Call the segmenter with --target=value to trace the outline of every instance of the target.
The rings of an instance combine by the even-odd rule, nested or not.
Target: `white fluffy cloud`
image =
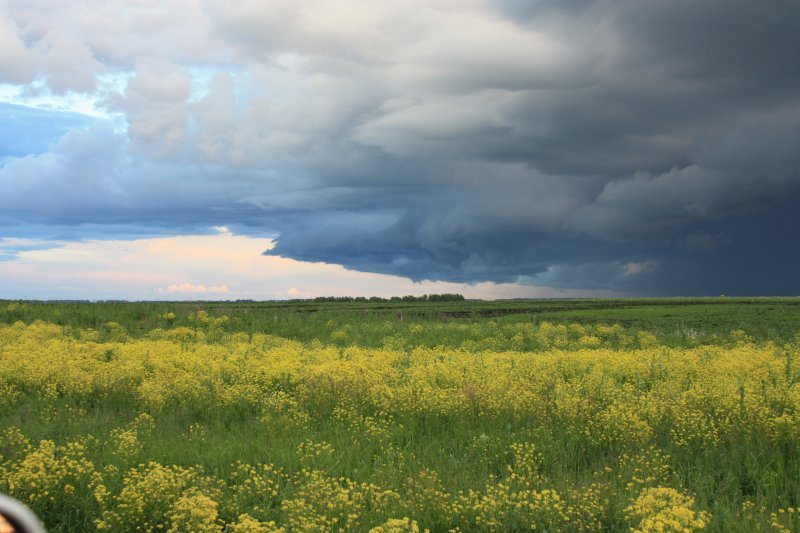
[[[182,293],[199,294],[218,293],[225,294],[231,292],[226,284],[211,286],[207,286],[201,283],[197,284],[194,284],[187,282],[175,283],[171,284],[166,287],[156,289],[156,292],[163,293]]]

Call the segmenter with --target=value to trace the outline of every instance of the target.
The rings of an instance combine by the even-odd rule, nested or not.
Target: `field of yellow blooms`
[[[651,333],[618,326],[519,322],[504,327],[502,336],[432,346],[405,346],[387,327],[383,347],[341,342],[351,333],[338,325],[323,339],[299,342],[262,331],[237,331],[226,326],[230,317],[198,311],[182,326],[165,312],[162,326],[133,336],[124,325],[110,322],[95,330],[35,321],[0,324],[0,491],[23,501],[42,518],[50,530],[262,532],[365,531],[380,532],[445,531],[799,531],[800,518],[800,341],[756,341],[740,330],[697,345],[667,346]],[[408,335],[425,335],[432,324],[403,325]]]

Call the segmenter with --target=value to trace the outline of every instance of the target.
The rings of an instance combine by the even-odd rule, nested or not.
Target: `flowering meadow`
[[[117,304],[108,310],[95,304],[43,304],[0,301],[0,491],[25,502],[52,531],[366,532],[479,531],[800,531],[800,337],[766,312],[736,330],[714,322],[714,307],[699,308],[680,326],[662,309],[650,323],[601,320],[593,309],[590,320],[527,312],[518,303],[511,312],[453,310],[448,303],[411,306],[341,304],[310,310],[299,305],[237,307],[199,304]]]

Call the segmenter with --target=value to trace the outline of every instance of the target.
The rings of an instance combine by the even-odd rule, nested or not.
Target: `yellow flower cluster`
[[[279,506],[279,495],[290,479],[285,473],[273,465],[267,464],[250,465],[239,461],[235,464],[230,476],[229,485],[234,496],[228,500],[231,516],[241,509],[246,509],[257,518],[264,519]]]
[[[222,525],[218,519],[217,502],[199,492],[192,490],[180,497],[173,505],[168,517],[170,526],[166,533],[182,533],[186,532],[207,533],[221,533],[223,529]]]
[[[401,519],[390,519],[380,525],[369,530],[369,533],[420,533],[420,529],[416,521],[411,520],[406,517]],[[425,533],[430,530],[425,529]]]
[[[634,531],[689,531],[705,527],[712,518],[671,477],[669,455],[654,443],[667,444],[671,453],[710,453],[740,439],[758,437],[774,447],[793,446],[800,435],[800,370],[790,363],[798,345],[757,344],[739,332],[719,344],[679,348],[664,347],[649,333],[630,334],[618,326],[510,324],[503,332],[520,350],[498,350],[492,340],[469,340],[454,348],[404,347],[389,339],[383,348],[302,343],[265,334],[225,333],[226,319],[198,311],[189,321],[197,327],[160,328],[135,339],[118,323],[105,323],[99,331],[72,331],[47,323],[0,325],[0,409],[34,398],[50,421],[65,416],[75,423],[94,405],[111,403],[140,416],[96,438],[33,442],[12,426],[0,432],[0,489],[35,505],[75,506],[101,530],[120,531],[134,526],[144,531],[417,531],[457,527],[464,531],[551,530],[589,531],[602,528],[614,508],[608,497],[618,497],[616,511]],[[408,427],[448,424],[535,428],[567,437],[582,454],[608,458],[607,468],[571,486],[552,481],[553,459],[521,432],[505,442],[476,430],[465,441],[486,476],[470,487],[451,485],[409,451]],[[189,420],[225,409],[272,431],[303,436],[293,442],[293,468],[240,462],[204,468],[150,461],[145,448],[161,415],[178,412],[187,417],[176,437],[182,442],[210,443],[207,426]],[[328,468],[343,451],[329,443],[339,430],[364,449],[374,451],[372,475],[345,477]],[[774,512],[773,524],[796,526],[794,506]],[[351,330],[343,327],[330,336],[337,342],[349,338]],[[535,341],[538,351],[521,350]],[[335,429],[313,433],[327,423]],[[104,466],[96,457],[115,463]],[[427,333],[414,325],[415,335]]]
[[[706,527],[709,517],[707,512],[694,510],[694,499],[671,488],[663,487],[646,488],[625,511],[632,519],[638,521],[638,525],[633,528],[634,533],[663,532],[689,532],[698,530]]]
[[[273,521],[262,522],[253,518],[249,514],[245,513],[238,517],[238,521],[228,524],[227,530],[231,533],[285,533],[285,529],[277,527],[275,522]]]
[[[185,523],[195,519],[201,511],[193,509],[202,503],[208,504],[208,499],[214,497],[219,498],[220,490],[218,481],[206,476],[197,468],[167,467],[155,462],[136,466],[124,476],[122,489],[107,501],[104,512],[96,523],[97,529],[116,531],[124,529],[132,524],[145,531],[151,531],[163,529],[175,521]],[[212,512],[216,515],[216,504]],[[197,493],[198,488],[205,494]]]
[[[800,529],[800,508],[792,507],[785,508],[787,509],[782,508],[777,511],[770,514],[770,524],[775,531],[781,533],[791,533]]]
[[[50,501],[54,502],[64,494],[73,494],[76,488],[85,488],[91,490],[100,479],[93,463],[85,457],[85,447],[80,442],[71,442],[62,447],[56,446],[52,441],[44,440],[39,443],[38,447],[32,448],[17,462],[4,463],[0,469],[0,485],[4,490],[28,502]],[[17,437],[12,433],[12,438]]]
[[[290,531],[316,532],[357,529],[364,526],[363,517],[368,508],[375,514],[384,514],[398,505],[401,496],[395,492],[367,483],[358,483],[343,477],[337,478],[329,476],[323,471],[305,468],[291,480],[295,487],[294,497],[281,501],[281,511],[285,513]]]

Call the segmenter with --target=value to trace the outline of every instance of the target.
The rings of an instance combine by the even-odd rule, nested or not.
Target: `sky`
[[[800,60],[800,3],[795,0],[673,0],[262,0],[0,0],[0,298],[69,299],[267,299],[458,292],[470,298],[800,294]]]

